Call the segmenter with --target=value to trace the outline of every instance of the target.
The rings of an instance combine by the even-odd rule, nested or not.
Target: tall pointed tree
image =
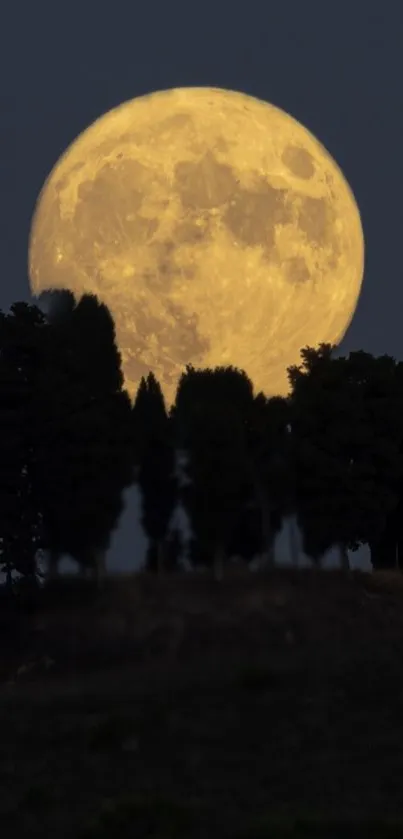
[[[48,355],[49,360],[38,389],[38,402],[42,403],[42,432],[37,452],[36,481],[43,512],[44,527],[51,559],[51,571],[56,569],[61,554],[70,553],[83,568],[89,567],[98,573],[102,573],[112,530],[116,525],[123,506],[122,491],[131,482],[133,469],[131,445],[130,398],[122,388],[123,380],[113,321],[107,308],[93,296],[87,294],[76,304],[69,294],[55,292],[51,301]]]
[[[246,469],[246,421],[253,399],[252,385],[246,374],[233,367],[197,370],[189,366],[179,382],[175,404],[172,410],[178,447],[186,451],[187,456],[186,475],[188,480],[181,490],[182,501],[190,517],[194,538],[191,547],[191,557],[196,563],[200,561],[211,566],[216,577],[221,578],[227,559],[232,537],[242,509],[248,477]]]
[[[236,556],[244,562],[248,564],[264,551],[265,545],[263,534],[261,510],[257,504],[251,486],[247,485],[242,499],[240,512],[229,540],[227,548],[227,553],[229,558]]]
[[[167,540],[169,524],[177,501],[177,484],[175,450],[172,432],[172,423],[167,413],[161,388],[153,373],[149,373],[147,379],[142,378],[138,390],[132,411],[133,430],[138,452],[138,465],[137,478],[142,497],[142,524],[149,540],[147,563],[149,570],[164,571],[167,563]]]
[[[283,518],[293,512],[295,507],[294,464],[292,445],[293,440],[289,432],[291,417],[290,403],[287,399],[280,397],[267,398],[260,392],[254,399],[248,422],[248,470],[256,501],[260,514],[266,565],[271,568],[275,562],[274,549],[275,538],[281,527]]]

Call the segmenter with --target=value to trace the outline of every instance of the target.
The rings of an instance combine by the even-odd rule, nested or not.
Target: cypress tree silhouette
[[[154,375],[150,373],[146,379],[142,378],[137,393],[132,412],[132,420],[138,455],[137,479],[142,493],[142,523],[149,542],[146,562],[149,570],[156,570],[160,573],[165,570],[168,557],[166,542],[170,520],[177,501],[177,486],[175,449],[172,434],[172,423],[167,413],[161,388]]]
[[[248,423],[248,470],[256,504],[259,510],[266,566],[272,567],[275,561],[274,550],[275,538],[281,527],[283,518],[293,512],[295,507],[294,470],[294,456],[292,448],[292,438],[289,432],[291,417],[291,408],[288,400],[281,397],[266,398],[263,393],[259,393],[254,400]]]
[[[232,537],[242,511],[248,479],[246,464],[246,421],[253,399],[252,384],[244,372],[232,367],[198,370],[189,365],[180,380],[174,405],[172,411],[178,448],[187,451],[187,464],[185,468],[187,482],[181,489],[181,498],[191,520],[193,535],[190,545],[190,559],[195,564],[203,563],[210,566],[215,577],[221,579],[227,559]]]
[[[240,514],[236,522],[227,547],[227,553],[228,557],[238,556],[247,563],[250,563],[257,555],[261,554],[264,548],[264,542],[260,509],[256,505],[252,491],[250,491],[243,497]]]
[[[176,527],[170,533],[168,537],[166,551],[166,567],[168,571],[176,571],[179,567],[179,561],[183,554],[184,542],[180,529]]]
[[[62,553],[68,553],[78,561],[82,570],[91,569],[98,577],[104,570],[105,556],[112,530],[116,525],[123,506],[122,493],[133,477],[131,410],[129,395],[122,389],[123,378],[120,366],[120,356],[116,346],[113,320],[107,308],[91,295],[86,295],[75,305],[70,294],[53,292],[49,312],[50,326],[47,367],[43,372],[39,397],[43,405],[43,433],[37,455],[36,480],[42,508],[46,542],[50,555],[50,575],[57,573],[58,562]]]

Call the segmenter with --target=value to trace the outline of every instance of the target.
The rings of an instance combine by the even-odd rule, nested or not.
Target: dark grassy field
[[[184,576],[161,580],[144,576],[108,581],[100,595],[67,583],[50,594],[43,591],[41,608],[28,610],[17,622],[3,613],[1,620],[0,697],[1,734],[0,783],[0,829],[2,837],[79,837],[83,839],[200,837],[244,839],[320,839],[340,837],[403,837],[403,584],[401,576],[354,574],[347,579],[337,572],[277,570],[273,573],[232,576],[219,584],[203,577]]]

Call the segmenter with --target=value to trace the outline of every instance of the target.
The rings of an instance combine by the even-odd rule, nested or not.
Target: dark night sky
[[[59,156],[83,129],[101,114],[124,101],[155,90],[181,86],[209,85],[239,90],[268,101],[289,112],[315,134],[337,161],[352,187],[361,212],[366,243],[365,281],[355,316],[341,347],[345,351],[356,348],[403,357],[403,333],[400,327],[403,293],[400,258],[403,174],[401,148],[403,133],[403,5],[402,0],[365,1],[287,0],[231,3],[225,2],[192,3],[187,0],[131,2],[63,4],[48,0],[6,0],[0,47],[2,129],[0,135],[0,238],[3,269],[0,306],[5,309],[15,300],[28,299],[27,244],[31,216],[39,190]]]

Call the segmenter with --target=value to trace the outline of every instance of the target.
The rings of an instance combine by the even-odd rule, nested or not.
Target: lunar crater
[[[303,180],[308,180],[312,178],[316,172],[314,161],[311,154],[304,148],[296,146],[287,146],[282,154],[281,158],[283,162],[292,173]]]
[[[178,163],[175,168],[175,177],[174,188],[178,191],[183,207],[193,209],[211,209],[224,205],[235,191],[237,186],[236,178],[232,169],[229,165],[218,162],[210,150],[205,153],[202,159],[194,163],[190,161]]]
[[[266,252],[271,252],[274,245],[276,225],[286,223],[292,219],[291,209],[286,204],[286,191],[274,188],[262,179],[258,188],[254,190],[244,189],[238,186],[237,193],[226,209],[224,215],[224,221],[235,238],[248,246],[262,246]]]
[[[296,256],[292,257],[285,261],[285,270],[287,279],[290,283],[298,285],[308,283],[311,278],[311,274],[304,258]]]
[[[328,202],[322,198],[315,198],[309,196],[301,198],[301,203],[298,222],[300,228],[306,235],[309,240],[318,244],[324,244],[329,237],[332,221],[332,216]]]

